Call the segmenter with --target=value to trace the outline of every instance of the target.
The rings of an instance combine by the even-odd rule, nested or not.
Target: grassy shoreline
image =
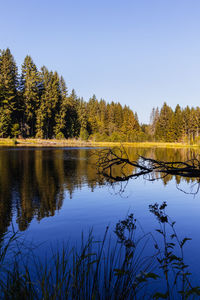
[[[88,141],[84,141],[73,139],[62,140],[50,139],[17,139],[1,138],[0,141],[0,146],[14,146],[21,147],[19,146],[36,147],[111,147],[123,145],[129,147],[148,147],[153,148],[151,147],[158,148],[199,148],[200,146],[199,144],[192,144],[180,143],[158,142],[102,142]]]
[[[200,146],[199,144],[193,144],[193,145],[184,143],[180,143],[158,142],[106,142],[84,141],[73,139],[62,140],[50,139],[14,139],[4,138],[6,139],[1,138],[0,141],[0,146],[14,146],[21,147],[19,146],[36,147],[111,147],[123,145],[129,147],[140,147],[169,148],[199,148]]]

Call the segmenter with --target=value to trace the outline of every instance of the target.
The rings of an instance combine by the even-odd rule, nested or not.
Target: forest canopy
[[[77,138],[84,140],[105,141],[137,142],[148,141],[176,142],[195,143],[199,141],[200,127],[200,107],[192,108],[188,107],[182,108],[178,104],[174,110],[165,103],[163,105],[161,109],[153,107],[150,119],[150,124],[139,124],[137,113],[132,111],[127,105],[123,106],[119,103],[108,103],[103,99],[98,100],[94,94],[87,102],[82,98],[77,96],[74,90],[68,93],[68,89],[63,77],[59,75],[56,71],[50,71],[44,66],[39,70],[29,55],[26,56],[19,72],[15,61],[10,49],[0,51],[0,137],[3,138],[11,137],[53,139],[52,138],[60,139]]]

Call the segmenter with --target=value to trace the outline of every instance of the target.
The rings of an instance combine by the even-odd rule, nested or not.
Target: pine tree
[[[107,105],[108,111],[108,131],[110,137],[114,131],[115,133],[116,128],[115,123],[115,104],[112,100],[111,104],[109,104]]]
[[[200,133],[200,107],[196,107],[196,114],[198,127],[197,132],[197,137],[199,137]]]
[[[88,106],[87,104],[88,116],[88,121],[90,129],[90,133],[92,134],[98,132],[97,113],[98,115],[98,101],[95,95],[93,95],[93,97],[89,99]]]
[[[159,108],[157,107],[158,108],[153,108],[150,116],[150,133],[152,136],[156,136],[155,135],[156,124],[159,118]]]
[[[101,99],[99,103],[99,111],[98,118],[97,122],[98,122],[99,133],[102,134],[106,134],[107,136],[108,132],[108,117],[107,106],[105,100],[103,100]]]
[[[140,127],[138,121],[137,115],[135,115],[131,109],[127,106],[125,104],[125,107],[123,109],[123,123],[121,131],[126,137],[126,141],[132,142],[137,140],[137,137],[140,130]]]
[[[175,141],[181,141],[181,139],[182,139],[184,135],[184,131],[183,116],[181,108],[179,104],[178,104],[175,109],[174,116],[174,129],[175,137]]]
[[[78,110],[78,117],[80,125],[81,128],[83,129],[87,129],[87,108],[86,104],[83,99],[82,97],[79,101]]]
[[[192,143],[195,142],[195,139],[198,134],[198,120],[197,111],[192,107],[190,111],[190,127],[191,141]]]
[[[13,57],[9,49],[1,51],[0,56],[0,137],[6,137],[10,135],[12,127],[17,120],[17,94],[18,80],[17,67]]]
[[[60,82],[60,101],[59,106],[57,114],[56,112],[55,121],[54,134],[57,139],[65,138],[67,133],[66,130],[66,118],[69,104],[67,95],[68,93],[67,89],[66,84],[62,76],[61,75]]]
[[[116,103],[115,105],[114,112],[114,116],[115,130],[118,132],[122,131],[121,130],[121,128],[123,124],[123,111],[122,107],[120,103]]]
[[[80,136],[79,134],[80,139],[85,140],[87,140],[89,136],[88,130],[87,117],[87,108],[86,104],[83,99],[82,97],[79,101],[78,110],[78,118],[80,126]]]
[[[35,134],[36,112],[39,106],[39,75],[36,66],[33,62],[32,58],[30,56],[26,56],[24,62],[22,66],[21,85],[21,91],[23,99],[23,130],[25,131],[25,135],[28,136],[34,136]]]
[[[37,132],[36,136],[42,138],[52,138],[53,136],[55,125],[56,112],[58,111],[59,99],[60,95],[59,82],[59,78],[57,72],[49,72],[46,67],[42,67],[42,71],[41,75],[43,83],[43,92],[41,98],[41,104],[39,109],[38,109],[36,118],[37,118],[36,130]]]
[[[184,136],[186,140],[186,142],[190,142],[191,136],[191,131],[190,126],[191,128],[190,121],[190,109],[188,105],[185,109],[184,107],[183,114],[183,124],[184,132]]]
[[[74,88],[68,98],[68,107],[66,119],[66,125],[67,137],[73,138],[74,137],[78,137],[80,133],[80,125],[78,117],[78,109],[79,101],[77,98]]]
[[[171,108],[165,103],[164,103],[162,108],[161,109],[159,118],[156,124],[155,133],[156,139],[160,141],[172,142],[175,140],[174,123],[174,114]]]

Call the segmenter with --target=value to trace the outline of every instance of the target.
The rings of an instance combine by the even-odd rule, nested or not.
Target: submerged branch
[[[123,147],[121,148],[105,149],[97,153],[98,159],[97,165],[99,174],[103,175],[106,178],[113,182],[120,182],[127,181],[132,178],[136,178],[142,175],[144,176],[149,174],[156,173],[160,173],[162,178],[168,175],[172,175],[184,177],[200,179],[200,161],[196,158],[183,162],[182,161],[172,162],[156,160],[151,158],[147,158],[143,156],[139,156],[137,161],[133,161],[129,160],[127,153]],[[117,167],[120,167],[120,175],[117,175],[114,169]],[[132,167],[132,170],[129,172],[125,169],[127,166]],[[158,178],[154,178],[148,180],[154,180]]]

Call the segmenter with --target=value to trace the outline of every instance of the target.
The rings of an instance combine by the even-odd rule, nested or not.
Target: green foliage
[[[169,142],[183,142],[192,144],[198,142],[198,138],[200,133],[200,107],[194,108],[189,108],[188,106],[184,109],[177,105],[174,112],[165,102],[160,112],[155,112],[155,108],[152,114],[152,118],[150,128],[151,135],[158,141]]]
[[[90,140],[91,140],[95,142],[105,142],[105,141],[109,142],[110,140],[109,141],[109,136],[106,134],[95,133],[95,134],[90,135]]]
[[[137,113],[135,113],[127,106],[122,107],[121,103],[107,103],[102,99],[98,100],[94,94],[87,103],[83,98],[78,98],[74,90],[68,95],[66,84],[62,76],[61,77],[55,72],[49,71],[44,65],[39,72],[31,57],[27,55],[24,60],[21,71],[20,81],[18,83],[18,71],[13,57],[9,49],[0,52],[0,137],[5,137],[21,135],[25,137],[33,137],[49,139],[54,138],[79,138],[87,140],[89,135],[93,140],[100,141],[123,142],[140,142],[151,141],[174,142],[199,143],[200,129],[200,108],[189,108],[188,106],[183,110],[178,104],[174,111],[165,102],[160,110],[153,108],[149,125],[140,125],[138,119]],[[19,128],[15,128],[14,124],[19,124]]]
[[[0,107],[0,136],[3,138],[8,136],[9,128],[12,122],[11,115],[11,114],[10,110],[6,108],[5,110],[3,107]]]
[[[13,124],[11,131],[11,135],[16,138],[20,133],[20,128],[19,124],[15,123],[16,124]]]
[[[17,76],[18,76],[17,72],[17,68],[13,57],[9,49],[7,49],[0,52],[0,116],[0,135],[4,137],[6,137],[10,135],[10,131],[13,123],[17,116],[16,114],[17,98],[17,89],[18,85]]]
[[[86,128],[81,128],[80,133],[79,139],[80,138],[82,140],[87,141],[89,136],[88,132]]]
[[[67,121],[66,121],[68,110],[69,103],[68,105],[67,89],[66,84],[62,76],[61,76],[59,85],[60,89],[60,96],[59,100],[57,114],[56,112],[55,119],[54,133],[57,139],[58,138],[65,138],[67,131],[66,125]]]
[[[23,107],[22,106],[23,114],[23,123],[27,125],[23,127],[25,136],[34,136],[35,134],[36,113],[39,107],[39,87],[40,81],[39,74],[37,70],[36,66],[33,62],[32,58],[30,56],[26,56],[23,64],[22,67],[21,81],[20,85],[22,101],[21,100]]]
[[[36,119],[37,117],[36,124],[36,135],[37,137],[48,138],[52,138],[54,133],[55,123],[55,119],[57,111],[59,111],[60,107],[60,97],[59,78],[57,73],[55,72],[49,72],[44,66],[42,69],[41,76],[43,84],[43,89],[41,97],[41,101],[39,109],[38,108]]]
[[[78,137],[80,134],[80,126],[78,114],[79,101],[75,92],[75,90],[72,90],[72,91],[68,98],[68,105],[66,117],[66,137],[71,137],[69,138]]]
[[[118,142],[122,141],[122,135],[121,134],[117,132],[113,132],[110,136],[109,140],[112,142]]]
[[[58,132],[56,135],[56,139],[60,140],[65,138],[64,134],[62,132]]]
[[[173,112],[171,108],[165,103],[164,104],[160,112],[160,114],[157,124],[156,122],[155,135],[156,139],[159,141],[173,142],[175,138],[174,125]]]

